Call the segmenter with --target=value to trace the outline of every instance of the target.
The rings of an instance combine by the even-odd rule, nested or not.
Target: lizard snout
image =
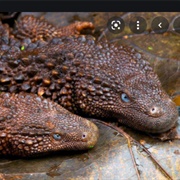
[[[94,147],[97,142],[99,135],[99,131],[96,125],[93,123],[89,121],[87,121],[88,126],[89,128],[88,127],[88,131],[87,133],[83,133],[83,136],[85,136],[81,138],[86,138],[87,144],[87,148],[90,149]]]

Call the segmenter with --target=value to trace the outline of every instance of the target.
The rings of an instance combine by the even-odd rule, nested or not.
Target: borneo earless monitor
[[[92,24],[88,22],[80,22],[61,28],[57,28],[45,21],[31,16],[26,16],[16,23],[16,27],[12,29],[7,25],[0,23],[0,91],[7,92],[0,95],[0,107],[1,111],[0,120],[0,154],[23,156],[35,155],[52,151],[72,149],[87,149],[94,146],[97,141],[98,135],[97,127],[92,123],[76,115],[94,117],[104,119],[114,119],[127,126],[141,131],[153,133],[162,133],[174,127],[177,121],[178,113],[175,105],[167,94],[163,89],[157,76],[148,62],[144,59],[142,54],[130,47],[124,46],[118,46],[112,43],[102,40],[98,42],[91,36],[78,35],[80,31],[85,28],[93,28]]]

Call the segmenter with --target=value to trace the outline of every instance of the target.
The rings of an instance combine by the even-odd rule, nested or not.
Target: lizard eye
[[[53,134],[53,138],[56,140],[60,140],[61,138],[62,137],[58,134]]]
[[[121,96],[121,100],[126,103],[130,102],[130,98],[129,97],[126,93],[122,93]]]

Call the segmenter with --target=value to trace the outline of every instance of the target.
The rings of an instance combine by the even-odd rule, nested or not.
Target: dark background
[[[102,11],[106,12],[115,11],[121,12],[119,11],[141,11],[145,12],[149,11],[153,12],[154,11],[168,11],[166,12],[173,11],[180,11],[180,1],[176,0],[172,1],[171,0],[165,1],[160,0],[158,1],[153,0],[151,1],[143,0],[139,1],[131,0],[125,0],[121,1],[115,0],[112,1],[108,0],[90,0],[92,1],[85,0],[81,0],[77,1],[73,0],[65,0],[67,1],[57,0],[50,1],[42,0],[30,0],[32,1],[24,0],[19,1],[11,0],[0,0],[0,11],[61,11],[65,12],[65,11],[69,12],[76,11],[82,12],[89,11]]]

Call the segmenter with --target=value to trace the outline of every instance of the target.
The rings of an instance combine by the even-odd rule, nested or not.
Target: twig
[[[1,14],[0,17],[0,19],[4,20],[8,19],[16,17],[14,16],[19,12],[13,12],[12,14],[6,15]]]
[[[136,173],[136,174],[138,178],[138,180],[142,179],[140,177],[139,171],[137,167],[137,163],[136,165],[134,154],[132,150],[131,141],[129,137],[127,137],[128,147],[130,153],[133,163]]]

